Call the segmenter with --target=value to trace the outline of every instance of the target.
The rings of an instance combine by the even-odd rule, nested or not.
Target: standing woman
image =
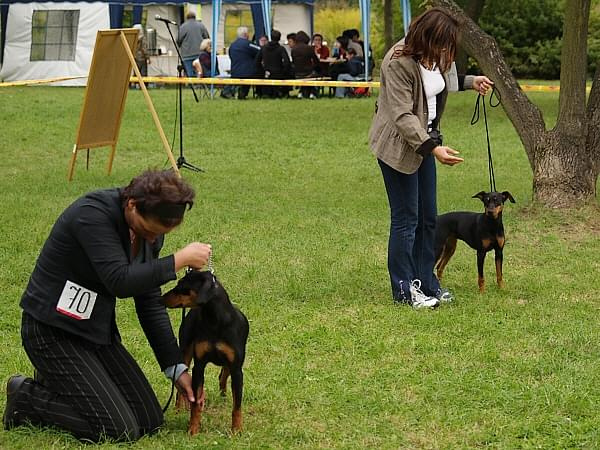
[[[96,442],[104,438],[135,440],[158,429],[164,419],[158,400],[142,370],[122,344],[115,318],[116,298],[133,297],[139,322],[161,368],[170,379],[174,377],[178,389],[193,403],[191,380],[176,341],[165,307],[159,303],[161,285],[176,278],[176,272],[185,267],[200,269],[206,264],[211,252],[210,245],[194,242],[171,255],[159,257],[165,236],[182,222],[185,210],[192,207],[195,195],[193,189],[172,171],[148,171],[133,179],[127,187],[95,191],[84,195],[68,207],[57,220],[41,251],[20,304],[23,309],[21,333],[24,348],[36,370],[34,379],[18,375],[10,378],[7,385],[7,401],[3,419],[5,430],[27,423],[42,426],[53,426],[71,433],[78,438]]]
[[[434,239],[437,213],[436,204],[436,170],[434,158],[443,164],[452,166],[463,161],[456,150],[443,145],[439,125],[446,102],[449,83],[448,72],[455,57],[458,22],[442,8],[432,8],[413,20],[404,41],[396,44],[386,53],[381,68],[381,87],[375,114],[369,135],[370,146],[380,165],[391,211],[391,221],[388,251],[388,267],[394,301],[409,304],[416,308],[435,307],[442,301],[452,301],[452,295],[441,287],[433,272],[435,262]],[[459,89],[472,88],[484,95],[493,83],[485,76],[459,77]]]

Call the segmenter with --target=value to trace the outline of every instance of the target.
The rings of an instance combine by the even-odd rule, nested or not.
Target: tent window
[[[229,47],[237,38],[237,27],[244,26],[248,28],[250,38],[252,38],[254,31],[253,21],[250,8],[248,5],[247,9],[233,10],[226,10],[224,33],[225,47]]]
[[[79,18],[79,10],[37,10],[33,12],[32,21],[32,39],[30,57],[30,61],[70,60],[74,60],[76,47]]]

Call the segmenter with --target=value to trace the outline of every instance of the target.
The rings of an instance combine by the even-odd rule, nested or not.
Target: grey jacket
[[[418,169],[422,161],[437,145],[429,136],[427,130],[428,114],[427,101],[418,64],[414,58],[405,56],[401,53],[403,45],[400,41],[390,49],[385,56],[381,66],[381,81],[377,107],[369,134],[370,147],[375,156],[389,166],[402,173],[411,174]],[[437,97],[437,116],[435,122],[439,124],[446,102],[449,83],[448,74],[443,74],[446,87]],[[473,76],[458,79],[460,88],[472,86]]]
[[[177,43],[180,47],[181,54],[184,59],[193,57],[197,57],[200,53],[200,45],[203,39],[210,38],[209,33],[206,27],[202,22],[195,19],[187,19],[179,28],[179,32],[177,40]]]

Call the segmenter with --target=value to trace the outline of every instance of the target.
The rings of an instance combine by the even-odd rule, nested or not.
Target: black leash
[[[475,125],[479,121],[480,115],[480,102],[483,106],[483,112],[486,134],[488,158],[488,166],[490,186],[490,192],[496,192],[496,188],[491,148],[489,136],[489,129],[488,125],[485,98],[482,94],[478,94],[473,115],[471,121],[471,125]],[[490,107],[494,108],[500,105],[501,101],[499,93],[494,86],[490,95]],[[493,100],[494,94],[497,99],[497,103],[493,104]]]
[[[170,405],[171,402],[174,394],[175,388],[175,384],[176,378],[175,380],[176,372],[176,366],[175,368],[172,377],[171,382],[172,382],[170,395],[165,405],[162,410],[164,415]],[[186,308],[182,308],[181,321],[181,323],[183,323],[185,316]],[[186,274],[192,271],[193,269],[192,270],[189,266],[186,270]]]
[[[165,405],[162,409],[163,414],[165,414],[170,405],[171,402],[174,394],[175,388],[175,384],[176,378],[175,380],[176,372],[176,366],[175,368],[171,379],[172,385],[171,383],[171,388],[170,395]],[[185,308],[182,308],[181,324],[183,321],[185,317]]]

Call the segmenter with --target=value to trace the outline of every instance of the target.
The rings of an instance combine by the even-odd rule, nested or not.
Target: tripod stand
[[[176,161],[177,167],[180,168],[185,168],[197,172],[204,172],[204,170],[186,161],[183,148],[183,97],[182,93],[183,89],[183,83],[179,82],[178,85],[178,109],[179,131],[179,156]],[[169,25],[170,21],[159,19],[165,23],[174,47],[176,50],[178,57],[178,64],[177,68],[178,72],[178,78],[189,77],[189,75],[184,65],[182,56]],[[195,100],[198,104],[199,100],[197,94],[192,84],[189,84]]]

